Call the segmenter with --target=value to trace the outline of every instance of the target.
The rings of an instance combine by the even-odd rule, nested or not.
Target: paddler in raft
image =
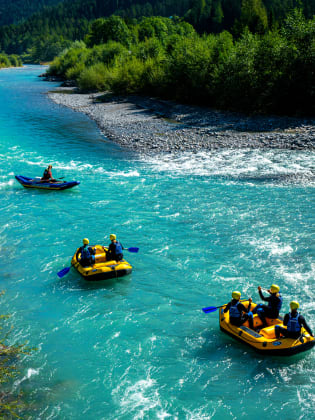
[[[81,246],[78,250],[76,254],[76,258],[78,262],[79,262],[81,266],[86,267],[93,265],[95,262],[95,250],[93,247],[89,246],[89,239],[84,237],[83,242],[83,246]],[[79,259],[79,255],[81,255],[80,257]]]
[[[248,319],[249,323],[249,327],[254,330],[253,323],[253,314],[250,310],[252,300],[250,297],[248,300],[249,304],[247,309],[240,301],[241,292],[237,291],[232,291],[232,300],[228,303],[224,309],[224,313],[229,312],[229,318],[231,324],[238,327],[244,324]]]
[[[106,261],[110,261],[114,260],[118,262],[122,260],[123,259],[123,255],[122,251],[125,249],[119,241],[117,241],[116,236],[115,234],[110,234],[110,238],[111,242],[108,247],[108,249],[104,248],[106,255]]]
[[[51,182],[53,183],[58,182],[57,180],[53,178],[52,173],[52,165],[48,165],[48,166],[44,171],[43,175],[40,181],[41,182]]]
[[[275,332],[276,338],[280,338],[281,335],[288,338],[297,339],[301,336],[301,330],[302,326],[313,338],[313,332],[307,324],[303,316],[298,313],[299,303],[296,301],[291,301],[290,306],[291,312],[286,314],[283,321],[283,325],[287,327],[286,329],[278,325],[275,325]]]
[[[280,293],[280,287],[273,283],[267,291],[271,295],[266,297],[263,295],[261,286],[258,286],[259,294],[262,300],[268,302],[268,306],[263,304],[258,304],[253,310],[253,314],[257,314],[261,320],[263,324],[261,328],[267,327],[266,317],[274,319],[278,318],[279,314],[282,304],[282,297]]]

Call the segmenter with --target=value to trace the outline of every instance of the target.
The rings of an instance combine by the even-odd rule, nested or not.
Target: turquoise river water
[[[54,104],[44,93],[58,86],[36,77],[45,70],[39,66],[27,66],[20,69],[0,70],[0,147],[1,235],[0,290],[6,291],[0,301],[1,313],[12,316],[3,322],[5,331],[14,326],[9,338],[10,343],[26,343],[38,349],[21,361],[21,377],[13,384],[16,391],[22,390],[28,405],[24,417],[35,419],[264,419],[269,416],[285,419],[314,419],[314,350],[292,357],[263,357],[219,331],[218,312],[205,315],[200,308],[226,303],[235,288],[258,302],[257,285],[268,288],[273,282],[280,285],[284,299],[282,313],[287,312],[290,300],[295,297],[301,304],[301,310],[313,330],[315,326],[314,291],[314,151],[226,150],[191,154],[138,156],[123,150],[103,137],[94,123],[84,115]],[[69,265],[72,255],[86,236],[92,244],[109,244],[109,233],[116,233],[125,247],[140,247],[139,254],[125,252],[125,257],[134,267],[132,274],[116,281],[87,283],[73,270],[60,280],[55,273]],[[82,181],[77,188],[59,192],[49,192],[25,189],[14,179],[14,175],[39,176],[50,162],[53,166],[53,176]]]

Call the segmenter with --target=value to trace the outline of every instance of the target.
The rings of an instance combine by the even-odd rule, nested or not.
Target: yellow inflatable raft
[[[83,267],[78,261],[76,256],[78,248],[72,259],[71,264],[87,281],[96,281],[119,277],[132,273],[132,267],[126,260],[116,261],[106,261],[106,255],[104,251],[108,249],[100,245],[92,246],[96,251],[95,256],[95,264],[87,267]],[[80,259],[80,253],[77,258]]]
[[[275,335],[275,330],[274,326],[277,324],[285,328],[286,328],[283,324],[283,320],[280,316],[276,319],[272,319],[266,318],[268,326],[259,330],[259,327],[262,326],[262,322],[256,314],[254,316],[254,327],[257,331],[250,329],[249,326],[248,321],[238,328],[229,322],[229,311],[224,313],[225,304],[219,311],[219,321],[221,330],[232,337],[250,346],[258,352],[269,355],[290,356],[310,349],[315,345],[315,341],[314,337],[310,336],[303,327],[301,331],[301,336],[297,339],[286,338],[282,337],[277,339]],[[248,302],[242,300],[243,306],[248,307]],[[251,310],[257,305],[252,303]]]

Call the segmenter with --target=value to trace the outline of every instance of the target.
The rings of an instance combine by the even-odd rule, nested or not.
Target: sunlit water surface
[[[290,358],[264,357],[221,333],[218,324],[218,313],[204,314],[200,308],[227,303],[234,288],[258,301],[257,285],[268,287],[273,283],[280,284],[284,299],[284,312],[292,298],[299,300],[303,314],[314,329],[314,153],[309,151],[225,150],[205,153],[138,157],[125,151],[101,136],[95,124],[85,116],[52,103],[44,93],[58,86],[36,77],[43,72],[43,67],[29,66],[23,69],[0,70],[0,148],[1,234],[0,289],[6,292],[1,299],[1,313],[12,314],[3,327],[15,326],[9,337],[11,343],[26,343],[38,349],[22,360],[21,379],[15,382],[15,390],[23,390],[28,406],[25,416],[29,418],[52,419],[241,419],[253,418],[314,419],[314,351]],[[110,233],[116,233],[125,247],[140,247],[139,254],[125,252],[125,258],[135,267],[132,274],[117,281],[86,283],[74,270],[60,280],[55,273],[70,264],[71,256],[86,236],[91,243],[108,244]],[[81,181],[80,187],[60,192],[48,192],[25,189],[14,180],[14,175],[39,176],[50,162],[53,166],[53,175]]]

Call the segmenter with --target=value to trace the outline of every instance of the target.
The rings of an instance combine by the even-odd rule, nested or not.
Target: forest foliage
[[[7,54],[21,54],[24,62],[47,62],[56,57],[49,68],[49,74],[73,81],[84,91],[101,90],[110,90],[115,93],[134,93],[147,94],[224,109],[238,110],[261,113],[314,114],[315,94],[315,51],[314,28],[315,0],[65,0],[55,6],[46,7],[18,25],[0,26],[0,49]]]
[[[113,14],[123,17],[127,24],[132,23],[134,19],[139,19],[143,17],[160,16],[164,17],[179,16],[192,25],[199,34],[206,33],[219,33],[226,30],[238,37],[247,26],[252,33],[262,33],[281,26],[287,14],[296,7],[302,8],[305,18],[310,19],[315,13],[315,0],[66,0],[60,1],[56,5],[57,0],[14,0],[10,2],[6,0],[0,0],[0,22],[1,22],[1,4],[6,1],[6,13],[2,15],[9,23],[13,18],[16,23],[15,13],[23,13],[25,18],[29,12],[37,11],[32,16],[18,24],[0,26],[0,50],[10,54],[23,54],[24,62],[35,62],[48,61],[76,40],[83,40],[90,27],[92,21],[101,17],[108,17]],[[37,4],[37,9],[33,6]]]
[[[0,53],[0,70],[1,68],[14,67],[21,67],[22,65],[22,61],[20,57],[14,54],[10,55],[4,54],[5,53]]]
[[[46,6],[56,5],[64,0],[0,0],[0,26],[9,25],[13,23],[17,23],[27,18],[36,12],[40,11],[42,9]]]
[[[74,81],[82,91],[100,91],[107,90],[117,94],[137,94],[154,95],[183,102],[197,103],[212,107],[256,113],[314,114],[315,96],[315,19],[306,19],[301,10],[294,10],[287,18],[281,28],[262,33],[252,33],[247,27],[237,39],[227,31],[216,34],[198,34],[193,26],[179,18],[148,17],[129,25],[121,18],[117,16],[99,19],[94,22],[84,41],[76,42],[53,61],[48,70],[48,74]]]

